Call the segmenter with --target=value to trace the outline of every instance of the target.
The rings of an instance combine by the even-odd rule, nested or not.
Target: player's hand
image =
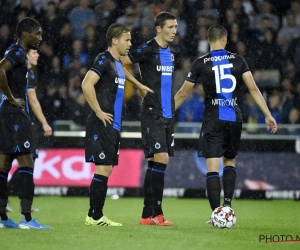
[[[44,135],[46,137],[48,137],[52,135],[52,129],[49,125],[49,123],[48,125],[47,123],[43,125]]]
[[[143,100],[148,92],[153,93],[154,93],[154,91],[146,86],[145,85],[141,85],[140,89],[139,87],[139,92],[142,98]]]
[[[270,131],[270,129],[272,133],[276,133],[278,126],[277,128],[277,124],[274,118],[270,115],[271,116],[267,116],[266,115],[265,120],[267,126],[267,130]]]
[[[16,98],[12,98],[14,99],[9,100],[11,104],[17,107],[24,109],[25,107],[25,101],[22,99]]]
[[[111,125],[113,120],[113,115],[108,113],[106,113],[102,111],[96,114],[99,119],[103,122],[105,127],[106,127],[106,122],[110,123]]]

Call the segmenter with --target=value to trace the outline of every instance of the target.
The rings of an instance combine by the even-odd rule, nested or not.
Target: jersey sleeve
[[[91,68],[89,69],[93,71],[101,77],[105,74],[107,68],[108,60],[105,56],[104,54],[103,56],[97,57],[94,62]]]
[[[4,58],[10,60],[14,68],[15,67],[19,65],[24,64],[26,62],[26,58],[23,51],[19,49],[11,49],[5,53]]]
[[[243,57],[241,57],[242,61],[242,74],[248,71],[250,71],[250,70],[246,61]]]
[[[191,67],[190,71],[187,76],[186,79],[186,81],[193,82],[191,83],[196,83],[197,81],[200,77],[200,62],[201,61],[198,60],[194,61]]]
[[[149,53],[150,46],[147,43],[141,46],[137,49],[129,52],[128,55],[128,56],[132,62],[133,63],[138,63],[144,61]]]
[[[36,87],[35,78],[34,72],[30,69],[29,69],[27,73],[27,76],[28,88],[34,88]]]

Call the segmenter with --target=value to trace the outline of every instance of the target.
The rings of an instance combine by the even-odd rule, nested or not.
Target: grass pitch
[[[288,200],[284,201],[265,201],[233,200],[233,208],[237,216],[237,224],[232,230],[223,230],[215,229],[210,225],[205,224],[211,213],[207,199],[187,199],[165,198],[163,203],[164,211],[166,218],[175,224],[169,227],[147,226],[140,226],[138,222],[141,214],[142,198],[121,198],[117,200],[107,198],[104,211],[106,216],[115,221],[123,223],[123,227],[106,227],[86,226],[84,223],[89,203],[87,198],[51,197],[35,197],[34,207],[40,209],[40,213],[33,214],[33,218],[38,217],[40,222],[52,226],[52,230],[40,230],[0,229],[0,249],[14,250],[16,249],[29,250],[60,250],[111,249],[133,250],[138,249],[147,250],[160,249],[164,250],[173,249],[187,250],[198,249],[229,249],[233,250],[238,249],[246,250],[259,249],[300,249],[300,242],[283,242],[271,243],[259,242],[260,235],[291,235],[295,240],[297,235],[300,236],[299,215],[299,209],[300,203]],[[8,216],[19,222],[18,203],[17,197],[11,197],[11,207],[16,211]]]

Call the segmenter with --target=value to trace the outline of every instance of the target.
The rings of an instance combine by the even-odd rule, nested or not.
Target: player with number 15
[[[199,78],[203,84],[205,95],[205,106],[204,117],[200,134],[198,151],[198,156],[206,158],[207,171],[206,180],[207,192],[210,205],[212,210],[220,206],[220,198],[221,186],[218,172],[220,164],[220,157],[222,157],[224,169],[223,172],[224,206],[231,206],[231,201],[234,193],[236,177],[235,160],[239,146],[242,129],[242,117],[241,110],[238,104],[242,96],[239,96],[239,91],[244,81],[251,95],[264,114],[267,127],[274,134],[277,130],[277,125],[268,108],[264,99],[254,81],[252,75],[244,58],[236,54],[231,53],[225,50],[227,39],[227,31],[222,25],[214,25],[209,28],[207,34],[211,52],[195,60],[185,81],[182,87],[175,96],[175,110],[179,107],[187,97]],[[212,223],[209,219],[208,223]]]

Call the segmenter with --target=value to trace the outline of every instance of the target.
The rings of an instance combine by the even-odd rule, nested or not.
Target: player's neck
[[[26,45],[25,47],[25,43],[21,40],[19,38],[16,43],[16,44],[21,46],[25,51],[26,53],[30,50],[29,49]]]
[[[164,40],[158,36],[156,36],[155,39],[159,46],[163,48],[167,48],[169,44],[169,43]]]
[[[225,48],[221,43],[217,42],[215,43],[211,43],[210,45],[210,49],[211,51],[216,50],[224,50]]]
[[[121,55],[119,54],[117,50],[111,47],[109,47],[108,50],[113,57],[117,60],[120,61],[120,59]]]

